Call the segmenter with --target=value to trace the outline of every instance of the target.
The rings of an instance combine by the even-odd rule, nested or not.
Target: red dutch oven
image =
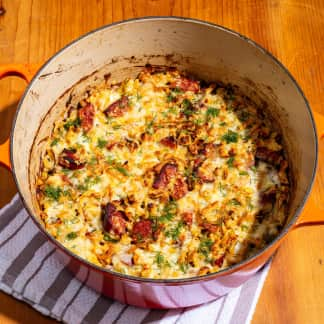
[[[316,172],[318,152],[318,134],[322,135],[324,131],[324,119],[321,115],[313,113],[300,87],[285,67],[268,52],[251,40],[233,31],[217,25],[192,19],[172,17],[149,17],[125,21],[102,27],[81,37],[58,52],[41,67],[23,64],[13,64],[0,66],[0,78],[10,75],[17,75],[30,82],[20,102],[13,122],[11,136],[9,140],[0,146],[0,161],[12,171],[22,200],[31,217],[50,242],[58,249],[72,271],[78,278],[101,293],[125,303],[142,307],[159,308],[177,308],[201,304],[216,299],[242,284],[264,265],[280,245],[284,237],[293,229],[300,226],[324,223],[324,211],[319,209],[310,193]],[[65,103],[72,98],[77,98],[89,84],[97,84],[108,72],[116,82],[136,75],[147,62],[153,65],[175,66],[205,80],[220,80],[238,85],[244,93],[251,97],[257,103],[263,104],[281,128],[290,165],[292,186],[290,203],[286,225],[278,237],[265,248],[253,256],[220,272],[186,279],[149,279],[130,276],[104,269],[88,262],[69,251],[46,232],[40,221],[36,193],[35,179],[40,165],[40,158],[44,150],[44,141],[50,133],[54,122],[65,108]],[[316,132],[314,117],[318,128]]]

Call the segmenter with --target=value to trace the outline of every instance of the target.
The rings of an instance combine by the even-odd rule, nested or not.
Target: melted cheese
[[[118,85],[105,84],[92,90],[83,100],[94,108],[95,113],[90,130],[85,131],[80,123],[77,107],[69,107],[69,113],[56,123],[48,143],[37,182],[39,186],[39,202],[45,227],[48,232],[70,250],[91,262],[111,270],[131,275],[153,278],[175,278],[190,277],[218,271],[242,260],[262,248],[277,235],[284,224],[289,193],[285,156],[277,135],[269,119],[259,118],[259,109],[248,99],[229,87],[211,85],[205,88],[199,87],[199,82],[188,79],[176,71],[155,72],[144,71],[135,79],[128,79]],[[124,232],[118,235],[104,231],[102,219],[104,205],[116,201],[122,202],[119,207],[126,216]],[[166,163],[176,164],[177,174],[185,184],[185,193],[174,199],[175,179],[169,179],[165,188],[154,189],[153,184]],[[134,224],[142,220],[151,220],[153,236],[146,237],[143,242],[136,241],[132,233]],[[70,170],[59,163],[64,150],[72,150],[84,165],[77,170]],[[124,96],[128,97],[128,108],[118,116],[110,116],[106,109]],[[176,142],[176,148],[163,144],[164,138],[173,138]],[[265,156],[258,156],[259,148],[266,149]],[[185,213],[191,213],[192,221],[185,221]],[[170,204],[174,207],[171,212],[167,210]],[[276,154],[276,160],[271,159],[271,154]]]

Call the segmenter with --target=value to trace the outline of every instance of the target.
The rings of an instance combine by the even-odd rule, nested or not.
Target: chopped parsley
[[[199,126],[203,124],[204,124],[204,120],[203,120],[199,118],[197,119],[195,119],[194,122],[195,125]]]
[[[45,196],[53,200],[57,201],[60,197],[62,193],[62,189],[59,187],[55,187],[47,185],[45,188],[44,192]]]
[[[89,136],[85,133],[82,134],[82,140],[83,138],[82,142],[85,143],[89,143],[91,140]]]
[[[214,118],[218,116],[220,111],[221,110],[213,107],[208,107],[206,113],[206,120],[208,121],[212,118]]]
[[[231,130],[227,130],[229,131],[220,138],[224,141],[226,141],[227,144],[231,143],[235,143],[237,142],[239,137],[238,133],[235,132]]]
[[[235,166],[233,165],[235,158],[234,157],[230,157],[227,161],[226,163],[228,166],[228,167],[232,168]]]
[[[210,261],[209,256],[210,251],[211,253],[211,248],[213,244],[213,242],[210,238],[204,237],[206,238],[202,238],[199,246],[198,250],[201,254],[205,256],[206,260],[206,261]]]
[[[161,215],[158,219],[158,221],[164,223],[173,219],[176,214],[177,210],[177,205],[176,201],[170,200],[164,207]]]
[[[118,240],[113,238],[107,233],[105,233],[103,238],[105,241],[114,243],[118,242]]]
[[[57,145],[59,141],[59,139],[58,138],[54,138],[50,145],[52,147]]]
[[[109,156],[107,158],[107,163],[111,165],[112,167],[113,168],[125,176],[130,176],[130,175],[127,169],[124,168],[120,162],[116,161],[113,157]]]
[[[167,96],[167,102],[169,102],[169,103],[173,101],[175,100],[173,99],[177,98],[171,93],[170,92]]]
[[[244,175],[248,175],[248,172],[246,171],[239,171],[239,175],[243,176]]]
[[[226,124],[226,122],[222,122],[218,124],[221,126],[225,126]]]
[[[189,265],[185,263],[181,263],[179,266],[180,270],[184,273],[187,273],[189,266]]]
[[[77,185],[77,189],[81,191],[85,191],[89,189],[92,186],[99,183],[101,180],[102,179],[98,176],[94,177],[86,177],[84,183]]]
[[[98,138],[97,143],[97,147],[102,148],[103,148],[107,145],[108,141],[101,138]]]
[[[70,127],[75,127],[80,126],[81,122],[80,118],[78,116],[76,119],[67,121],[63,126],[65,130],[69,130]]]
[[[190,100],[186,98],[182,101],[181,105],[182,111],[184,115],[188,117],[189,116],[190,116],[194,113],[193,106]]]
[[[241,204],[238,200],[234,198],[235,199],[231,199],[229,203],[234,206],[240,206]]]
[[[184,92],[178,87],[176,87],[171,91],[176,94],[180,94]]]
[[[119,172],[125,176],[129,176],[129,172],[124,168],[118,165],[117,164],[114,168]]]
[[[224,198],[226,196],[225,187],[220,181],[219,183],[219,190],[221,193]]]
[[[159,268],[167,266],[170,267],[170,264],[161,253],[162,252],[157,252],[156,257],[155,255],[155,260],[154,260],[156,264],[157,264]]]
[[[156,117],[155,115],[153,118],[153,119],[148,122],[147,121],[145,132],[151,135],[154,133],[154,124]]]
[[[173,240],[177,240],[178,239],[182,228],[183,228],[184,224],[181,220],[175,227],[168,229],[165,233],[165,234],[167,237],[171,237]]]
[[[159,267],[161,267],[165,261],[164,256],[160,253],[162,252],[159,252],[156,254],[155,261]]]
[[[71,232],[67,234],[66,237],[67,240],[74,240],[78,236],[76,232]]]

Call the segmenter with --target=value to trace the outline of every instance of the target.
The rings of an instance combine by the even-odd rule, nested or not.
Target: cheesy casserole
[[[132,276],[163,279],[192,277],[219,271],[254,254],[274,239],[284,226],[289,195],[288,166],[281,141],[281,136],[263,110],[232,86],[196,80],[173,69],[159,69],[147,67],[134,79],[127,79],[117,84],[106,82],[86,92],[78,105],[68,107],[63,117],[56,122],[47,143],[37,181],[37,197],[41,211],[41,217],[47,231],[67,248],[77,255],[98,266]]]

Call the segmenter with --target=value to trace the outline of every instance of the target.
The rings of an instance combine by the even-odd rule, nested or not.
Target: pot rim
[[[142,283],[177,285],[182,284],[189,284],[202,281],[210,280],[230,274],[243,267],[248,265],[260,256],[267,250],[277,243],[286,235],[296,222],[310,194],[315,178],[318,162],[318,138],[314,118],[308,101],[298,83],[289,71],[274,55],[257,43],[249,38],[229,28],[210,22],[198,19],[178,16],[146,16],[144,17],[133,18],[116,22],[102,26],[84,34],[66,45],[49,58],[39,69],[26,88],[20,100],[16,110],[12,125],[10,137],[10,158],[13,177],[25,208],[42,233],[57,247],[64,252],[75,259],[96,271],[102,272],[107,275],[123,280]],[[45,230],[29,208],[21,192],[16,175],[12,149],[15,129],[17,118],[23,102],[33,84],[41,74],[43,69],[68,48],[76,43],[80,40],[88,37],[95,33],[115,26],[144,21],[172,21],[185,22],[202,25],[220,30],[226,33],[229,33],[249,43],[266,56],[270,57],[275,64],[285,72],[303,98],[310,117],[315,139],[315,162],[310,182],[304,196],[296,210],[294,215],[277,237],[271,243],[267,245],[255,254],[245,259],[238,263],[217,272],[195,277],[172,279],[158,279],[137,277],[116,272],[96,265],[80,257],[65,247]]]

